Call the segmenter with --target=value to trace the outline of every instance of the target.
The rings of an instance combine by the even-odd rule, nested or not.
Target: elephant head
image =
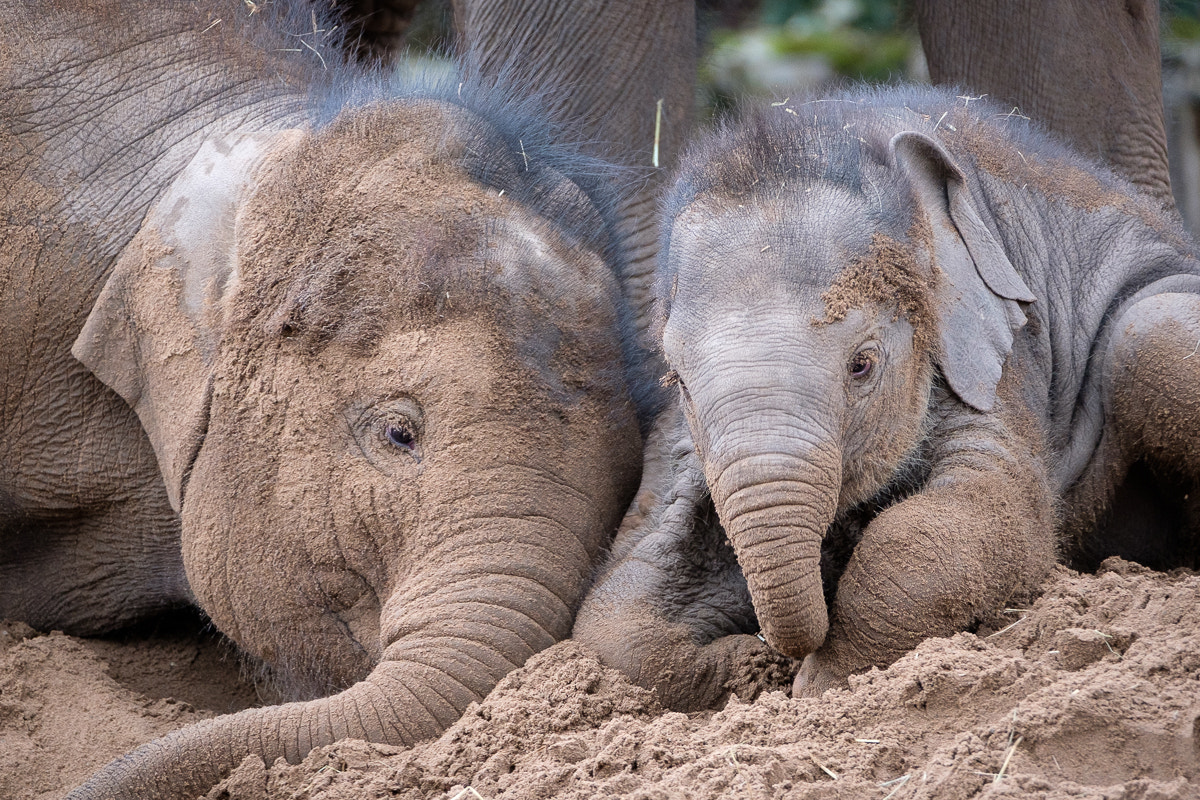
[[[822,645],[829,622],[819,563],[823,538],[838,516],[920,474],[920,445],[931,422],[931,392],[936,380],[944,379],[958,400],[978,410],[990,410],[1015,331],[1026,321],[1018,302],[1034,299],[981,219],[959,166],[912,113],[907,132],[889,115],[855,117],[850,110],[834,124],[804,128],[799,112],[775,106],[701,144],[688,155],[667,203],[663,264],[656,293],[663,313],[662,341],[715,506],[745,575],[759,623],[768,642],[788,656],[802,657]]]
[[[300,759],[313,747],[348,736],[403,745],[438,733],[530,655],[567,635],[594,559],[636,486],[641,438],[624,379],[610,228],[597,200],[544,148],[449,100],[412,99],[351,108],[321,128],[232,136],[207,143],[164,195],[116,267],[75,346],[74,354],[133,406],[152,440],[172,502],[182,515],[186,575],[199,605],[242,649],[272,665],[298,702],[226,716],[176,733],[99,772],[82,796],[204,791],[246,754]]]

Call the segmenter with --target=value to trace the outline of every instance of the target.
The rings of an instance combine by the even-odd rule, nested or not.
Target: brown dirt
[[[995,798],[1171,800],[1200,797],[1200,575],[1190,572],[1156,573],[1114,558],[1093,576],[1057,568],[1032,607],[999,615],[994,627],[925,642],[887,670],[870,672],[818,699],[795,700],[775,691],[746,704],[734,698],[722,711],[689,714],[663,713],[651,695],[601,666],[572,643],[558,644],[512,674],[439,739],[406,750],[348,740],[314,752],[299,767],[250,759],[208,797],[232,800],[408,798],[676,798],[693,797],[937,799]],[[163,625],[114,639],[85,641],[57,634],[37,635],[15,622],[0,628],[0,798],[54,798],[114,755],[174,726],[250,703],[253,696],[219,642],[193,626]]]
[[[922,353],[931,345],[935,334],[936,315],[931,307],[934,299],[929,265],[922,268],[917,252],[918,247],[932,254],[932,235],[927,218],[919,215],[909,232],[910,242],[899,242],[881,233],[874,233],[867,253],[840,273],[822,298],[827,313],[820,323],[827,324],[843,320],[850,309],[872,302],[885,306],[896,306],[898,314],[906,317],[914,329],[914,349]]]
[[[87,778],[97,768],[123,752],[190,722],[256,705],[256,691],[240,677],[240,667],[232,648],[188,612],[164,617],[108,638],[82,639],[57,633],[41,634],[19,622],[0,622],[0,798],[7,800],[52,800]]]

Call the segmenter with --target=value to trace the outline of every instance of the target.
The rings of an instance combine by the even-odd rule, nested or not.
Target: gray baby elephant
[[[660,418],[651,439],[641,491],[615,542],[612,556],[576,620],[575,635],[678,708],[709,704],[736,685],[735,663],[766,644],[791,657],[805,657],[794,689],[812,695],[874,665],[886,665],[926,637],[961,631],[1041,579],[1058,557],[1084,569],[1115,553],[1158,568],[1195,563],[1200,457],[1200,270],[1189,238],[1128,184],[1044,137],[1028,121],[981,102],[932,89],[895,88],[763,108],[694,146],[667,201],[658,289],[663,349],[679,399]]]

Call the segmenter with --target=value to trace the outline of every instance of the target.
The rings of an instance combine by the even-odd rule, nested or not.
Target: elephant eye
[[[857,352],[848,365],[848,370],[851,377],[860,380],[864,379],[869,376],[873,369],[875,360],[872,351],[863,351]]]
[[[401,424],[393,423],[388,423],[385,428],[385,437],[390,445],[409,452],[413,449],[415,442],[415,438],[413,432],[407,427]]]

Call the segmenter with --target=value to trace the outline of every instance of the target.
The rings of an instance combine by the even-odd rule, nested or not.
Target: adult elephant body
[[[77,797],[165,797],[201,793],[249,753],[301,759],[310,748],[346,736],[404,744],[436,734],[530,654],[567,635],[592,564],[637,481],[640,439],[623,372],[616,238],[597,163],[553,149],[544,128],[513,101],[455,82],[440,89],[401,89],[336,62],[337,43],[310,8],[230,2],[215,5],[127,3],[6,4],[0,12],[8,37],[0,58],[5,226],[0,254],[0,311],[2,470],[0,474],[0,616],[81,634],[108,630],[168,605],[195,602],[245,651],[269,663],[294,703],[211,720],[143,748],[102,771]]]

